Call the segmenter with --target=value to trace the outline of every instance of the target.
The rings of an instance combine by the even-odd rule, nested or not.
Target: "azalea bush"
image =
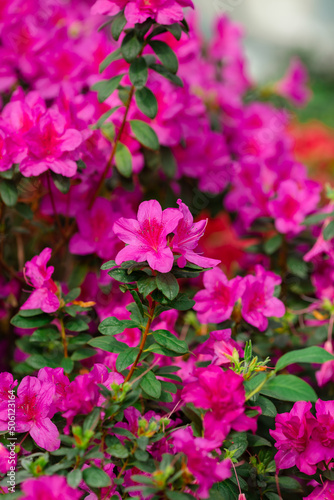
[[[3,0],[0,9],[0,232],[0,309],[1,331],[0,416],[0,493],[10,498],[35,499],[231,500],[334,499],[334,361],[333,348],[334,302],[334,193],[328,168],[331,153],[305,143],[305,132],[294,120],[294,107],[304,106],[311,97],[304,65],[294,58],[283,79],[260,88],[249,78],[242,46],[242,29],[223,15],[218,16],[209,41],[202,36],[191,0]],[[308,170],[302,161],[315,164],[321,150],[326,160],[326,175],[317,176],[319,169]]]

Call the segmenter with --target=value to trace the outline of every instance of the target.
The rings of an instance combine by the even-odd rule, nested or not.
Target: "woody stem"
[[[60,319],[61,333],[61,337],[63,345],[64,353],[64,357],[67,358],[68,358],[68,346],[65,329],[64,322],[62,318]]]
[[[144,349],[146,341],[150,328],[151,324],[153,320],[153,317],[156,305],[154,301],[153,300],[152,304],[149,309],[149,314],[147,323],[139,348],[139,352],[136,358],[134,363],[131,368],[127,376],[124,381],[124,383],[128,382],[131,378],[137,366]]]

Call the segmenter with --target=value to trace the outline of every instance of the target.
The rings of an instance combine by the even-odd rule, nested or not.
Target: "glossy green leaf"
[[[124,75],[125,74],[121,74],[110,79],[97,82],[96,84],[92,86],[92,90],[97,91],[98,93],[98,101],[101,103],[105,101],[116,89],[120,83]]]
[[[279,375],[274,378],[269,379],[260,392],[266,396],[267,396],[284,401],[298,402],[296,401],[306,401],[315,402],[318,398],[312,387],[303,380],[293,375]]]
[[[170,72],[175,74],[178,69],[178,61],[177,57],[172,49],[164,42],[156,40],[151,40],[149,43],[155,53],[164,67]]]
[[[159,150],[159,143],[158,138],[154,130],[148,125],[144,122],[140,120],[130,120],[131,129],[136,139],[144,146],[150,149],[155,150]]]
[[[277,362],[275,370],[277,371],[281,370],[287,366],[296,363],[317,363],[321,364],[330,361],[334,361],[334,356],[324,349],[316,346],[313,346],[302,349],[294,351],[289,352],[283,355]]]
[[[150,371],[144,375],[141,379],[140,382],[140,386],[145,393],[149,396],[155,399],[159,398],[161,394],[161,384],[159,380],[157,380],[157,379],[152,371]]]
[[[18,198],[18,193],[16,185],[12,181],[4,179],[0,179],[0,195],[4,204],[7,206],[12,207],[16,205]]]
[[[115,163],[118,170],[123,176],[128,178],[131,177],[132,173],[132,156],[130,151],[127,146],[121,143],[118,143],[117,145],[115,157]]]
[[[129,70],[129,77],[131,82],[135,87],[139,89],[145,86],[146,83],[148,78],[148,69],[146,61],[143,57],[139,57],[134,60],[131,64]]]
[[[152,91],[146,87],[142,87],[144,88],[138,89],[135,93],[135,97],[137,105],[140,111],[141,111],[147,116],[152,119],[156,117],[158,110],[158,105],[157,100]]]
[[[179,355],[187,354],[188,350],[188,347],[185,341],[181,341],[167,330],[157,330],[152,333],[154,339],[156,343],[170,350]]]
[[[116,370],[120,372],[132,365],[136,359],[139,352],[139,348],[135,347],[131,348],[127,348],[125,351],[121,352],[117,358],[116,363]]]
[[[169,299],[167,300],[174,300],[177,296],[179,292],[179,286],[178,282],[172,273],[160,273],[158,272],[156,277],[156,281],[158,289]]]

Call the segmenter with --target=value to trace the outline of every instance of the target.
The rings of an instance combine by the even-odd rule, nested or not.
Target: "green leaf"
[[[65,305],[77,299],[79,296],[81,292],[81,288],[79,287],[77,287],[73,289],[69,291],[69,292],[64,298]]]
[[[79,469],[72,469],[67,475],[67,482],[72,488],[76,489],[79,485],[82,479],[82,471]]]
[[[274,417],[277,415],[277,411],[275,405],[268,399],[263,396],[259,396],[256,402],[256,406],[260,407],[262,411],[262,415],[270,417]]]
[[[300,401],[306,401],[315,402],[318,398],[312,387],[303,380],[293,375],[279,375],[274,378],[269,379],[260,392],[265,395],[279,400],[295,402]]]
[[[121,459],[125,459],[129,456],[129,452],[126,447],[121,444],[122,443],[118,443],[112,445],[107,448],[107,453],[108,453],[113,456]]]
[[[305,262],[300,258],[295,257],[293,256],[289,256],[287,260],[287,266],[289,271],[293,274],[301,278],[306,278],[308,274],[308,267],[306,262]]]
[[[111,486],[111,480],[109,476],[101,469],[97,467],[93,466],[92,466],[88,468],[87,468],[82,471],[83,478],[86,484],[92,488],[101,488]]]
[[[94,349],[86,348],[80,348],[82,349],[78,349],[72,354],[71,359],[74,361],[80,361],[84,359],[87,359],[95,355],[96,355],[96,351]]]
[[[175,157],[170,148],[166,147],[161,147],[160,151],[161,157],[161,164],[163,172],[168,176],[166,177],[172,178],[174,177],[177,169],[177,165]]]
[[[122,106],[115,106],[103,114],[101,116],[94,126],[92,126],[92,128],[93,130],[100,129],[107,119],[117,110]]]
[[[312,215],[308,217],[303,221],[302,225],[306,225],[307,226],[311,225],[315,225],[321,222],[330,217],[334,217],[334,212],[330,212],[332,213],[320,213]]]
[[[103,270],[108,270],[114,267],[116,267],[116,262],[113,260],[111,260],[107,262],[102,265],[100,269]]]
[[[162,64],[166,69],[172,73],[176,73],[178,69],[178,61],[177,57],[174,52],[165,42],[152,40],[148,43],[150,45]]]
[[[114,434],[123,436],[127,437],[131,440],[133,440],[135,439],[135,435],[127,429],[120,427],[114,426],[112,430],[112,431]]]
[[[61,362],[60,361],[60,365],[64,370],[64,372],[68,374],[71,373],[74,367],[74,362],[72,359],[68,358],[63,358]]]
[[[271,255],[275,253],[280,247],[282,244],[283,238],[281,234],[277,234],[268,240],[264,242],[264,250],[267,255]]]
[[[122,59],[122,54],[120,48],[118,48],[105,58],[102,62],[99,67],[99,72],[102,73],[111,63],[112,62],[117,60]]]
[[[178,340],[173,334],[166,330],[157,330],[152,333],[153,337],[156,343],[170,350],[179,355],[182,355],[188,353],[188,347],[185,341]]]
[[[127,146],[119,142],[118,142],[116,150],[115,159],[115,163],[118,170],[123,176],[128,178],[131,177],[132,173],[132,156],[130,151]]]
[[[129,77],[131,82],[135,87],[139,89],[145,86],[146,83],[148,78],[148,69],[146,61],[143,57],[139,57],[134,60],[131,64],[129,70]]]
[[[145,352],[150,352],[155,353],[160,355],[164,355],[169,357],[173,357],[175,356],[175,352],[168,349],[158,344],[154,343],[148,349],[147,348]]]
[[[101,81],[92,86],[92,90],[98,92],[98,101],[101,103],[105,101],[116,89],[120,83],[124,75],[125,74],[121,74],[110,79]]]
[[[272,445],[268,440],[260,436],[249,433],[248,435],[247,433],[247,438],[249,446],[253,447],[257,447],[261,446],[271,447]]]
[[[334,236],[334,221],[332,221],[324,228],[323,235],[324,239],[327,241],[333,238]]]
[[[190,500],[194,498],[193,496],[186,493],[178,492],[180,491],[175,491],[165,490],[165,493],[168,499],[171,500]]]
[[[28,318],[36,316],[43,314],[43,311],[40,309],[30,309],[24,310],[26,309],[21,309],[18,314],[23,317]]]
[[[70,178],[57,173],[51,172],[51,175],[55,186],[62,194],[66,194],[69,192],[71,184],[70,183]]]
[[[155,277],[151,277],[147,276],[142,278],[137,282],[139,293],[140,293],[145,297],[150,294],[153,290],[155,290],[157,286]]]
[[[178,22],[173,24],[165,26],[167,27],[165,28],[179,41],[181,38],[182,34],[182,30]]]
[[[140,120],[130,120],[131,129],[136,139],[144,146],[150,149],[155,150],[159,150],[159,143],[158,138],[154,130],[148,125],[144,122]]]
[[[296,363],[317,363],[321,364],[330,361],[334,361],[334,356],[328,352],[324,349],[316,346],[314,346],[286,353],[277,362],[275,370],[277,371],[281,370],[287,366]]]
[[[176,75],[167,70],[165,67],[159,64],[152,63],[148,66],[153,70],[176,85],[180,87],[183,87],[183,83],[181,79]]]
[[[142,43],[137,37],[134,31],[129,32],[131,33],[126,34],[126,35],[122,41],[121,48],[122,53],[124,58],[128,63],[132,63],[137,56],[138,56],[142,49]]]
[[[116,41],[118,40],[127,22],[125,17],[124,15],[124,11],[121,11],[113,20],[111,26],[111,32],[114,39]]]
[[[87,331],[89,327],[88,328],[87,320],[88,318],[80,316],[76,316],[75,318],[69,318],[65,320],[65,328],[70,331],[78,332]]]
[[[132,283],[140,279],[143,275],[143,273],[137,272],[133,272],[129,274],[127,272],[125,269],[120,269],[116,268],[118,269],[112,269],[108,274],[117,281],[124,283]]]
[[[29,206],[24,203],[17,203],[15,207],[16,211],[24,218],[30,220],[32,220],[34,215],[33,212]]]
[[[99,331],[104,335],[115,335],[121,333],[123,333],[126,328],[134,328],[138,325],[136,323],[130,320],[118,320],[118,319],[114,317],[109,317],[111,318],[107,318],[101,322],[98,328]]]
[[[152,371],[150,371],[144,375],[141,379],[140,382],[140,386],[147,395],[155,399],[159,398],[161,394],[161,384],[159,380],[157,380],[157,379]]]
[[[125,351],[121,352],[117,358],[116,363],[116,368],[118,372],[121,372],[128,367],[133,364],[136,359],[139,352],[139,348],[135,347],[136,348],[132,347],[133,348],[127,348]]]
[[[4,179],[3,178],[0,182],[0,194],[3,201],[6,206],[12,207],[16,205],[18,198],[18,192],[15,184],[11,181]]]
[[[46,325],[52,321],[53,317],[50,315],[46,314],[42,314],[37,316],[29,317],[22,317],[19,313],[12,318],[10,323],[14,326],[21,328],[27,329],[34,328],[38,328],[42,326]]]
[[[172,301],[168,301],[167,304],[170,308],[176,309],[180,311],[185,311],[192,308],[195,304],[195,301],[191,299],[184,294],[179,294],[176,299]]]
[[[177,296],[179,292],[179,285],[176,279],[172,273],[159,273],[159,271],[156,277],[156,281],[158,289],[169,299],[167,300],[174,300]]]
[[[89,341],[88,344],[92,346],[93,347],[98,348],[107,352],[116,353],[120,353],[126,351],[128,348],[127,344],[126,344],[122,342],[118,341],[112,337],[98,337]]]
[[[156,117],[158,110],[158,105],[157,100],[153,93],[146,87],[136,90],[135,97],[138,108],[147,116],[152,119]]]

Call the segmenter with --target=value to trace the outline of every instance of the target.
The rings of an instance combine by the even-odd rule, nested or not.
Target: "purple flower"
[[[77,500],[82,496],[82,492],[74,489],[68,485],[65,477],[56,475],[54,476],[44,476],[25,480],[22,484],[22,491],[25,493],[21,500],[40,500],[44,499],[53,500]]]
[[[179,267],[181,268],[185,267],[187,261],[204,268],[217,266],[221,261],[219,260],[206,258],[201,256],[194,252],[198,244],[199,239],[203,236],[207,223],[207,219],[201,221],[196,223],[193,222],[193,217],[188,207],[179,199],[177,202],[178,203],[180,212],[184,217],[180,220],[174,232],[175,234],[171,243],[173,252],[181,255],[177,262]]]
[[[244,292],[242,296],[242,316],[245,321],[259,329],[260,331],[264,331],[268,325],[268,317],[282,317],[285,313],[285,306],[278,298],[274,297],[275,286],[281,284],[281,278],[277,275],[271,272],[266,272],[262,266],[258,265],[256,267],[256,276],[246,276],[244,279]]]
[[[195,478],[197,484],[199,484],[199,488],[196,493],[202,498],[208,498],[210,489],[215,482],[223,481],[231,476],[231,460],[227,459],[220,462],[209,453],[221,444],[215,441],[210,441],[209,439],[194,437],[191,429],[188,427],[185,429],[179,429],[172,433],[172,437],[175,451],[184,453],[187,458],[187,466],[190,472]]]
[[[118,253],[115,259],[117,266],[125,261],[132,260],[139,262],[147,261],[152,269],[165,273],[169,272],[172,268],[173,264],[173,254],[171,250],[167,245],[167,235],[174,231],[182,215],[177,209],[170,208],[163,211],[159,203],[155,200],[142,202],[139,207],[137,216],[137,220],[121,218],[114,224],[113,229],[115,233],[123,242],[127,243],[126,247]]]
[[[310,461],[312,458],[307,451],[310,439],[313,429],[317,426],[317,422],[310,411],[312,404],[308,402],[300,401],[295,403],[292,409],[289,413],[278,414],[275,419],[276,425],[275,430],[270,430],[270,434],[276,441],[275,447],[279,450],[275,457],[277,470],[290,468],[296,465],[300,471],[311,475],[316,472],[316,465],[311,465]]]
[[[58,289],[51,277],[54,271],[54,266],[47,267],[47,262],[50,260],[52,251],[50,248],[45,248],[39,255],[32,258],[32,260],[26,263],[24,271],[25,277],[28,284],[35,288],[26,302],[20,307],[24,310],[41,308],[45,313],[51,313],[57,311],[60,304],[57,295]]]
[[[241,297],[244,286],[242,278],[238,277],[229,281],[221,269],[216,268],[204,273],[203,284],[204,282],[205,289],[198,292],[194,297],[195,303],[194,310],[198,312],[198,318],[201,323],[220,323],[230,318],[236,301]]]

